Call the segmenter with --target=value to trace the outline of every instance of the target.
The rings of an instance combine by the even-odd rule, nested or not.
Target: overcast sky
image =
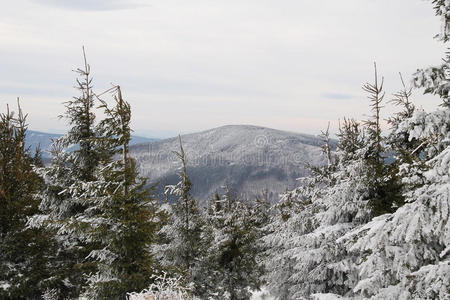
[[[398,71],[408,80],[416,69],[439,63],[445,48],[432,38],[439,30],[439,18],[435,17],[430,1],[414,0],[138,0],[16,0],[3,3],[0,12],[0,105],[3,112],[7,103],[13,104],[19,95],[23,108],[29,115],[30,129],[54,132],[65,130],[65,123],[56,117],[64,111],[62,103],[76,95],[74,69],[82,65],[82,45],[85,45],[94,80],[95,89],[99,92],[110,87],[111,82],[120,85],[133,110],[133,126],[137,133],[157,135],[198,131],[228,124],[251,124],[299,132],[318,134],[331,120],[336,130],[336,120],[345,116],[363,118],[368,112],[366,96],[361,88],[362,83],[373,80],[373,61],[377,62],[380,74],[384,75],[387,98],[400,87]],[[427,109],[434,109],[440,100],[416,91],[414,98],[417,104]],[[394,111],[389,105],[384,112],[385,117]]]

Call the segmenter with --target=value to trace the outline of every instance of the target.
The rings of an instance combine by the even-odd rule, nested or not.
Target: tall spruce
[[[415,151],[420,145],[417,140],[411,140],[408,131],[400,131],[399,128],[402,122],[412,117],[416,109],[415,105],[411,102],[412,88],[407,88],[401,73],[399,73],[402,86],[401,90],[393,94],[393,99],[389,102],[401,110],[388,119],[391,131],[387,138],[387,143],[390,148],[389,149],[395,156],[396,163],[410,163],[415,160],[419,159],[419,155],[420,151]]]
[[[348,232],[370,221],[371,217],[395,209],[393,205],[398,200],[391,195],[398,196],[401,192],[398,186],[398,178],[391,175],[391,167],[385,164],[385,142],[381,130],[381,111],[384,94],[383,89],[383,82],[379,82],[375,65],[375,83],[363,85],[363,89],[368,92],[373,114],[370,119],[362,123],[346,118],[340,125],[338,136],[339,140],[334,158],[331,154],[328,129],[321,135],[324,142],[323,152],[328,162],[325,166],[311,167],[311,176],[303,179],[300,187],[283,195],[279,204],[275,207],[277,211],[269,227],[270,232],[264,239],[269,249],[266,267],[269,271],[267,278],[269,287],[275,295],[284,298],[308,297],[315,293],[336,293],[342,295],[351,293],[352,285],[355,280],[352,276],[352,267],[357,256],[348,256],[346,248],[335,242]]]
[[[386,139],[387,146],[393,157],[393,161],[391,164],[391,169],[398,177],[402,178],[409,177],[411,173],[415,174],[421,179],[414,182],[414,183],[402,180],[400,184],[403,195],[423,184],[425,179],[423,175],[429,167],[425,162],[423,148],[425,141],[414,137],[410,128],[403,126],[404,122],[412,118],[414,114],[421,111],[421,108],[417,109],[411,100],[412,92],[412,88],[407,88],[405,83],[400,73],[400,78],[402,85],[402,90],[394,94],[391,103],[401,110],[388,119],[390,127],[390,131]]]
[[[337,239],[341,237],[349,230],[367,222],[370,218],[370,210],[366,199],[369,190],[368,181],[368,172],[364,156],[366,152],[364,131],[360,124],[350,119],[345,119],[340,127],[339,140],[335,157],[331,165],[313,168],[311,176],[302,179],[299,187],[284,194],[275,208],[275,214],[269,227],[270,233],[263,238],[269,248],[266,266],[268,272],[266,278],[270,289],[275,296],[285,299],[295,299],[309,296],[315,293],[331,293],[346,294],[351,288],[351,283],[348,279],[348,271],[352,264],[351,258],[347,256],[344,248],[336,243]]]
[[[149,248],[154,241],[158,223],[156,215],[156,204],[150,188],[146,187],[146,180],[139,177],[134,160],[130,157],[129,146],[131,135],[131,105],[123,99],[121,90],[119,86],[113,88],[115,105],[111,107],[103,100],[98,98],[106,118],[100,121],[96,129],[100,138],[98,142],[101,156],[100,165],[95,169],[96,180],[90,183],[87,190],[91,195],[83,222],[83,231],[89,241],[93,242],[95,247],[85,259],[95,266],[96,272],[88,275],[85,289],[83,294],[90,299],[126,299],[127,292],[139,291],[149,286],[152,280],[152,276],[155,272],[153,258]]]
[[[409,147],[411,160],[401,161],[399,168],[402,179],[405,204],[392,213],[377,217],[367,224],[348,233],[337,242],[345,246],[350,256],[356,257],[353,275],[355,279],[352,290],[354,296],[378,299],[444,299],[449,296],[448,289],[450,275],[448,243],[450,236],[449,216],[450,198],[450,183],[448,175],[450,171],[450,149],[449,145],[450,131],[450,109],[445,109],[427,113],[419,109],[409,117],[400,122],[392,134],[400,136],[406,134],[409,141],[420,145],[414,149]],[[420,155],[413,153],[420,150]]]
[[[86,214],[92,198],[101,195],[91,189],[93,183],[99,179],[96,171],[102,158],[101,149],[102,143],[95,126],[94,96],[90,66],[87,62],[85,51],[83,47],[83,69],[77,68],[76,73],[80,76],[76,80],[80,95],[69,101],[65,102],[66,112],[60,117],[66,120],[70,127],[67,134],[56,140],[52,146],[52,160],[50,165],[38,169],[38,173],[45,179],[45,189],[40,195],[40,214],[35,215],[30,221],[30,226],[38,228],[44,227],[53,231],[54,239],[59,245],[52,262],[58,271],[54,274],[54,278],[60,280],[55,292],[59,297],[78,297],[86,283],[86,275],[96,271],[96,266],[85,259],[98,245],[85,234]]]
[[[382,135],[381,124],[382,119],[380,115],[385,94],[383,89],[384,81],[384,77],[379,81],[376,64],[374,64],[374,70],[375,74],[373,83],[367,83],[363,86],[363,90],[367,92],[370,103],[372,114],[369,119],[364,121],[367,134],[367,143],[365,157],[370,174],[368,178],[371,182],[366,183],[371,187],[368,198],[374,216],[394,211],[403,204],[403,197],[401,194],[401,186],[399,177],[397,175],[395,164],[386,164],[387,152],[385,139]]]
[[[251,294],[250,290],[258,290],[262,284],[263,266],[261,265],[262,245],[259,241],[261,235],[259,230],[265,222],[264,211],[261,207],[251,205],[246,201],[239,199],[234,191],[226,187],[224,195],[215,198],[209,206],[207,218],[208,225],[211,229],[213,239],[207,252],[209,267],[212,271],[210,275],[211,285],[207,299],[220,299],[239,300],[250,299]]]
[[[7,109],[6,113],[0,114],[0,299],[14,299],[37,298],[41,297],[47,289],[52,288],[51,271],[51,266],[48,259],[49,252],[53,251],[48,234],[45,230],[28,228],[26,219],[36,213],[38,209],[39,202],[35,196],[42,187],[42,181],[33,169],[35,164],[39,164],[39,157],[34,158],[25,146],[25,140],[27,128],[26,117],[22,112],[19,101],[17,115]]]
[[[196,200],[191,193],[192,184],[187,171],[187,158],[182,143],[181,136],[179,136],[179,141],[180,151],[174,153],[180,161],[180,166],[178,174],[179,178],[179,182],[175,185],[170,185],[166,186],[165,191],[166,195],[175,197],[169,209],[170,214],[168,222],[160,231],[159,235],[163,236],[166,243],[157,247],[156,251],[161,259],[160,261],[163,267],[172,270],[185,278],[187,284],[191,286],[194,294],[198,294],[203,289],[202,274],[200,274],[200,263],[204,254],[204,221],[200,211]]]

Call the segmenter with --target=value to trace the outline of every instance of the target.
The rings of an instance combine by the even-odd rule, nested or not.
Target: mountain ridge
[[[254,197],[265,189],[270,191],[272,200],[277,200],[278,194],[297,185],[296,179],[309,174],[307,164],[318,165],[326,163],[321,149],[322,141],[317,137],[312,135],[285,131],[252,125],[227,125],[198,132],[181,135],[183,146],[186,153],[188,174],[193,184],[192,194],[203,203],[224,185],[228,184],[240,193],[250,197]],[[130,149],[132,155],[136,160],[141,175],[149,178],[149,184],[159,184],[158,193],[164,192],[162,186],[166,184],[175,184],[178,180],[176,173],[180,163],[173,151],[179,151],[178,136],[150,143],[134,145]]]

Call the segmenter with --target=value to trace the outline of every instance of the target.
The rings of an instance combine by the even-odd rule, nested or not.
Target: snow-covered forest
[[[266,190],[257,197],[245,197],[228,184],[209,198],[204,205],[192,196],[192,182],[189,176],[189,158],[180,135],[178,142],[178,184],[164,186],[165,197],[156,196],[155,189],[139,172],[139,168],[130,151],[132,108],[120,86],[114,86],[106,91],[95,91],[90,67],[83,49],[84,65],[76,70],[77,95],[65,103],[65,113],[61,116],[69,126],[68,132],[53,142],[50,163],[43,164],[41,151],[33,152],[26,148],[27,118],[18,101],[17,108],[8,107],[0,116],[0,299],[222,299],[237,300],[262,299],[450,299],[450,53],[443,58],[442,65],[418,70],[411,78],[399,76],[404,88],[393,95],[385,95],[383,78],[374,65],[373,79],[362,87],[367,95],[367,119],[357,120],[345,115],[339,126],[337,148],[333,146],[328,128],[321,134],[324,165],[311,165],[309,175],[298,179],[298,187],[282,194],[275,203],[269,201]],[[443,24],[436,38],[446,46],[450,38],[450,0],[432,0],[432,6]],[[414,105],[414,93],[421,90],[441,99],[440,107],[433,111],[426,111]],[[395,104],[399,110],[387,119],[389,130],[383,128],[383,106],[388,102]]]

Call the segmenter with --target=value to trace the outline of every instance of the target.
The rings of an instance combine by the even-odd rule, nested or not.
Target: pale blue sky
[[[30,128],[45,131],[62,131],[66,125],[56,117],[63,111],[62,102],[77,94],[74,87],[75,74],[71,70],[82,65],[81,46],[85,44],[97,91],[108,89],[111,83],[120,84],[133,110],[133,126],[139,134],[148,129],[154,132],[190,132],[230,124],[252,124],[293,131],[318,134],[331,120],[336,130],[336,121],[345,116],[363,118],[369,108],[361,84],[373,79],[373,60],[377,61],[380,73],[384,75],[387,98],[400,87],[398,72],[402,72],[407,80],[417,68],[438,64],[445,48],[432,38],[439,30],[439,18],[435,17],[430,2],[421,0],[232,0],[138,0],[67,1],[63,0],[15,0],[4,3],[0,12],[0,106],[3,111],[7,103],[14,103],[17,96],[21,97],[24,110],[29,113]],[[423,96],[417,90],[414,97],[419,106],[433,109],[440,100]],[[388,106],[383,115],[392,114],[393,108]]]

